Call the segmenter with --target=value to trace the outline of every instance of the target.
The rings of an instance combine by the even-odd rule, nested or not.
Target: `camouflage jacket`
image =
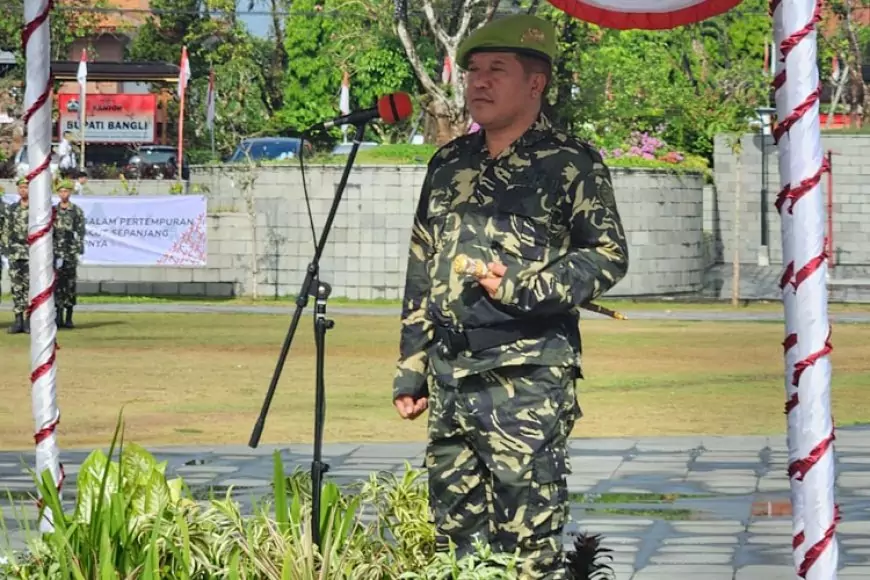
[[[0,247],[4,248],[8,260],[29,260],[29,247],[27,242],[29,225],[29,206],[22,206],[19,200],[7,206],[2,231],[0,234]]]
[[[400,355],[394,380],[393,395],[426,396],[428,374],[449,384],[463,377],[502,366],[524,364],[580,367],[579,306],[613,287],[628,271],[628,254],[626,238],[614,198],[610,174],[596,150],[557,130],[544,115],[515,143],[495,158],[489,158],[482,132],[460,137],[442,148],[431,159],[413,222],[403,304]],[[544,316],[560,320],[540,336],[473,353],[465,352],[450,360],[442,356],[435,345],[434,324],[443,324],[460,330]],[[459,254],[507,266],[496,296],[492,299],[476,281],[452,272],[452,260]]]
[[[6,251],[5,244],[3,239],[4,237],[3,233],[4,231],[6,216],[8,209],[8,205],[0,197],[0,256],[6,256]],[[0,262],[0,268],[2,268],[2,262]],[[0,191],[0,195],[2,195],[2,191]]]
[[[80,207],[70,202],[68,207],[64,208],[59,204],[55,205],[56,214],[54,223],[53,242],[54,254],[56,258],[61,258],[68,262],[77,261],[78,256],[84,253],[86,225],[84,213]]]

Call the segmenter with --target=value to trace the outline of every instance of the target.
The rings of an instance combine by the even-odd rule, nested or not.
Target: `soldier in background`
[[[566,578],[561,536],[568,514],[567,475],[570,471],[567,440],[580,413],[575,387],[580,371],[579,307],[614,286],[627,272],[629,251],[612,189],[610,174],[596,150],[555,128],[542,110],[558,42],[552,24],[532,16],[518,15],[498,19],[472,33],[459,47],[456,63],[466,71],[466,106],[482,130],[462,136],[443,147],[431,158],[413,224],[403,305],[400,356],[393,387],[393,402],[402,418],[413,419],[429,409],[427,459],[430,505],[441,550],[454,543],[459,557],[470,552],[475,534],[501,552],[521,552],[520,578]],[[460,253],[488,264],[491,277],[469,278],[452,271],[451,264]]]
[[[74,185],[71,180],[64,179],[59,182],[58,189],[59,202],[55,207],[55,215],[53,239],[53,246],[57,276],[57,283],[55,292],[56,322],[58,328],[74,328],[73,319],[73,312],[76,302],[77,267],[80,256],[84,253],[85,231],[85,216],[81,208],[69,201]]]
[[[83,195],[88,181],[88,175],[86,171],[80,171],[76,174],[76,178],[74,193],[77,195]]]
[[[29,247],[27,242],[29,223],[29,186],[26,178],[20,178],[17,183],[20,200],[9,205],[6,209],[6,213],[0,237],[0,245],[4,248],[9,265],[9,275],[13,305],[14,321],[12,326],[8,329],[8,334],[30,333],[30,325],[27,310],[29,299]]]
[[[1,185],[0,188],[0,278],[2,278],[3,262],[2,258],[7,255],[6,253],[2,238],[4,234],[2,234],[6,217],[7,205],[3,197],[5,190]],[[0,302],[2,302],[2,286],[0,286]]]

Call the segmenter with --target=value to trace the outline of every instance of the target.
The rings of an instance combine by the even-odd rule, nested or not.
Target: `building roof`
[[[157,62],[97,62],[88,62],[87,69],[88,81],[98,82],[103,81],[175,82],[178,78],[180,70],[179,65]],[[75,61],[51,61],[51,71],[54,79],[60,81],[75,81],[79,62]]]

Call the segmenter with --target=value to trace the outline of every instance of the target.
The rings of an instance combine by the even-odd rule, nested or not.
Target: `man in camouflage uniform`
[[[6,217],[7,205],[3,198],[5,192],[4,188],[0,185],[0,278],[2,278],[3,262],[2,258],[7,254],[3,243],[3,234],[5,219]],[[2,302],[2,285],[0,285],[0,302]]]
[[[29,187],[26,178],[18,179],[17,185],[20,200],[9,205],[6,209],[6,213],[0,237],[0,245],[4,248],[9,264],[9,276],[13,303],[14,321],[12,326],[7,330],[9,334],[30,333],[29,317],[27,310],[29,299],[29,247],[27,242],[29,223]]]
[[[55,216],[53,238],[53,248],[57,273],[57,283],[55,293],[56,313],[56,323],[58,328],[74,328],[73,319],[73,312],[76,302],[77,267],[79,258],[84,252],[86,225],[84,213],[81,208],[69,201],[74,185],[71,180],[65,179],[60,181],[57,188],[60,201],[55,207]]]
[[[399,361],[393,388],[394,404],[402,417],[413,419],[429,408],[427,460],[431,508],[440,545],[452,540],[459,556],[469,552],[475,534],[501,552],[521,551],[520,578],[566,578],[561,548],[563,527],[568,515],[566,476],[570,471],[566,442],[580,413],[574,382],[580,377],[579,308],[613,286],[627,273],[628,250],[608,171],[596,150],[555,128],[541,110],[557,48],[553,25],[527,14],[499,19],[475,31],[459,48],[456,61],[466,72],[466,102],[481,132],[463,136],[441,148],[430,161],[413,224],[403,310]],[[461,253],[488,264],[492,277],[474,279],[454,272],[450,264]]]

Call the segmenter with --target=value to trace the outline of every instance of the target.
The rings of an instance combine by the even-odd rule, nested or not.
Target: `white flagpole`
[[[85,162],[86,136],[86,125],[87,119],[86,110],[87,88],[87,60],[86,49],[82,49],[81,59],[79,65],[77,73],[77,77],[80,87],[80,127],[81,149],[79,164],[79,169],[84,172]]]
[[[824,206],[820,183],[826,164],[821,145],[819,118],[820,79],[817,64],[817,24],[820,12],[820,0],[783,0],[773,4],[774,31],[780,64],[774,82],[778,121],[774,136],[779,148],[782,189],[778,197],[777,206],[781,217],[784,274],[781,280],[786,324],[785,355],[787,370],[789,469],[793,510],[793,555],[796,575],[807,580],[836,580],[839,554],[836,532],[838,516],[835,493],[834,426],[831,410],[831,326],[829,321],[826,285],[827,266],[825,244]]]
[[[215,159],[216,155],[215,150],[215,127],[214,127],[216,111],[215,73],[213,69],[210,69],[209,76],[209,83],[207,97],[207,125],[210,131],[212,159]]]
[[[182,180],[183,166],[183,140],[184,118],[186,89],[190,76],[189,62],[188,58],[187,47],[183,45],[178,88],[178,94],[180,101],[180,107],[178,125],[177,164],[178,171],[177,178],[180,182]]]
[[[60,458],[56,429],[60,420],[57,398],[56,373],[56,335],[54,287],[56,281],[52,245],[53,234],[52,177],[50,172],[52,117],[49,14],[51,7],[51,0],[24,0],[24,26],[22,37],[25,51],[26,73],[24,121],[27,129],[27,145],[31,169],[27,177],[30,183],[30,200],[28,236],[29,254],[29,314],[31,330],[30,342],[31,370],[30,377],[36,448],[35,454],[36,472],[41,479],[47,470],[61,495],[64,473]],[[40,496],[39,505],[46,508],[38,524],[42,533],[54,532],[54,518],[64,514],[53,514]]]

